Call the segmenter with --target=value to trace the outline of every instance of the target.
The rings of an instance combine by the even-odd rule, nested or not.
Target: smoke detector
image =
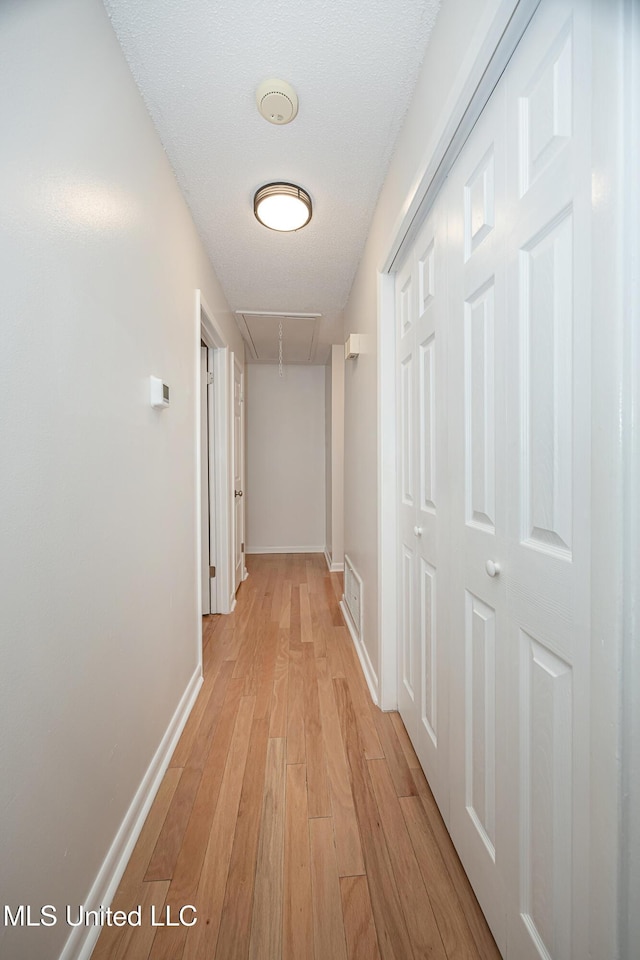
[[[291,85],[284,81],[276,79],[269,79],[260,84],[256,92],[256,101],[260,113],[268,122],[278,125],[283,125],[289,123],[296,117],[298,110],[298,97]]]

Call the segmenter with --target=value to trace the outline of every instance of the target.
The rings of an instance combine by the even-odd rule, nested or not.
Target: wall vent
[[[352,620],[358,638],[360,638],[362,622],[362,580],[355,570],[348,556],[345,553],[344,562],[344,592],[345,602]]]

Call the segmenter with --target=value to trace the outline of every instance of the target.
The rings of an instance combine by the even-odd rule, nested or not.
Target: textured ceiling
[[[440,0],[227,0],[104,0],[105,6],[155,124],[232,310],[322,314],[314,360],[324,362],[328,343],[342,341],[340,314],[348,297],[378,195],[425,52]],[[256,188],[272,180],[296,181],[310,193],[314,204],[313,221],[299,233],[278,234],[261,227],[253,216],[252,199]],[[293,85],[299,97],[299,115],[290,125],[274,127],[258,115],[254,93],[262,79],[280,77]]]

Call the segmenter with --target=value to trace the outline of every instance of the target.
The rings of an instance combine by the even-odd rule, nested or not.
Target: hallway
[[[241,585],[234,614],[205,620],[204,683],[111,906],[127,912],[141,905],[141,926],[105,927],[93,954],[93,960],[225,960],[248,958],[303,960],[404,960],[427,957],[437,960],[495,960],[500,957],[450,840],[398,714],[384,714],[373,706],[338,605],[342,576],[328,573],[323,555],[249,556],[249,579]],[[192,903],[198,911],[194,926],[150,926],[151,906],[157,921],[177,922],[180,908]]]

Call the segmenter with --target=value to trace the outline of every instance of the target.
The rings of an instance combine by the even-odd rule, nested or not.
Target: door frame
[[[204,299],[200,289],[195,290],[195,355],[196,457],[196,552],[198,568],[197,587],[198,646],[200,659],[202,655],[202,613],[203,605],[201,576],[202,540],[201,419],[201,340],[209,350],[209,366],[213,373],[213,414],[209,435],[209,471],[214,483],[215,495],[210,518],[210,534],[215,544],[216,568],[216,583],[215,598],[212,590],[212,612],[227,614],[231,612],[230,593],[232,550],[230,524],[230,481],[229,472],[231,468],[229,418],[229,368],[231,351],[213,312]]]
[[[634,157],[640,144],[640,98],[635,93],[640,75],[640,17],[632,0],[607,0],[608,40],[595,55],[599,77],[620,91],[621,116],[601,96],[594,104],[593,150],[606,165],[611,193],[591,250],[594,267],[610,248],[615,251],[607,274],[593,280],[594,298],[604,299],[614,288],[619,296],[611,298],[611,337],[601,338],[593,352],[595,462],[592,471],[592,501],[608,504],[606,510],[592,512],[593,540],[601,551],[594,574],[591,606],[593,714],[591,723],[592,769],[599,772],[591,790],[592,837],[590,911],[590,940],[594,954],[626,960],[628,947],[640,933],[640,916],[635,908],[640,894],[640,651],[638,642],[640,509],[637,498],[640,478],[640,443],[632,428],[640,419],[640,284],[637,277],[637,258],[640,247],[640,189],[630,165],[619,162],[622,155]],[[378,700],[383,711],[397,709],[399,610],[397,579],[398,512],[396,418],[395,273],[404,253],[408,251],[469,135],[524,34],[541,0],[503,0],[460,69],[452,94],[453,108],[446,104],[423,163],[408,192],[377,275],[378,577],[379,634],[377,638],[380,668]],[[604,842],[617,832],[620,842],[614,850]],[[593,0],[594,18],[604,9],[603,0]],[[611,696],[617,697],[617,716],[610,716]]]
[[[640,846],[640,709],[640,502],[637,495],[640,485],[640,333],[640,280],[637,267],[640,250],[640,184],[635,170],[628,163],[623,185],[624,317],[622,357],[624,357],[622,407],[626,414],[623,428],[626,439],[625,473],[623,481],[624,523],[623,527],[625,539],[623,565],[624,587],[622,671],[623,680],[622,699],[622,816],[621,837],[622,853],[621,876],[621,957],[631,957],[640,940]],[[637,157],[640,146],[640,11],[634,0],[622,0],[623,34],[625,39],[622,63],[624,102],[623,108],[624,156]]]

